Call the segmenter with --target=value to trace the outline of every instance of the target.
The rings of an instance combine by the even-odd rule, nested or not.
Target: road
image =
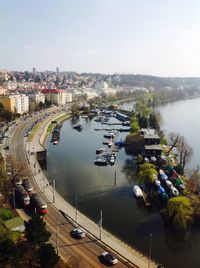
[[[55,246],[59,254],[65,261],[72,257],[78,265],[74,267],[90,268],[88,267],[106,267],[108,266],[100,261],[99,256],[102,252],[107,250],[98,240],[88,235],[84,239],[76,240],[69,234],[74,227],[71,222],[64,217],[51,203],[48,203],[48,209],[49,213],[44,216],[44,221],[45,219],[48,229],[52,232],[51,241]],[[41,116],[41,114],[34,117],[36,118],[32,118],[27,121],[19,123],[11,132],[11,136],[9,142],[10,149],[8,153],[13,156],[13,157],[20,166],[23,164],[23,175],[29,178],[32,184],[33,184],[34,190],[41,194],[44,200],[48,201],[40,190],[35,182],[33,174],[30,169],[25,150],[24,137],[25,129],[32,124],[33,121]],[[116,267],[138,267],[131,264],[123,260],[119,260]],[[27,215],[23,211],[19,210],[20,215],[27,219]]]

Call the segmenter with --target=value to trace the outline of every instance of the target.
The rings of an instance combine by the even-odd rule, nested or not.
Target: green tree
[[[145,164],[140,165],[139,170],[139,177],[140,183],[153,183],[155,179],[156,175],[157,177],[157,172],[154,164],[148,163],[143,163]]]
[[[40,267],[46,267],[50,268],[55,266],[58,262],[59,261],[59,257],[55,250],[55,248],[51,245],[53,244],[45,243],[47,244],[43,244],[39,249],[38,254],[38,259]]]
[[[125,147],[126,152],[129,154],[131,154],[136,155],[140,153],[141,149],[144,145],[144,138],[137,133],[132,133],[128,135],[127,136],[125,142],[126,146]]]
[[[32,245],[36,247],[49,241],[51,234],[50,232],[46,230],[46,224],[43,219],[39,214],[35,213],[29,221],[25,221],[24,223],[25,227],[25,236],[28,242]]]
[[[168,220],[172,222],[175,228],[181,231],[184,230],[186,230],[193,222],[194,209],[189,198],[184,196],[180,196],[178,197],[174,197],[168,200],[167,207],[167,216]]]
[[[138,120],[136,116],[134,116],[136,115],[132,116],[131,121],[131,132],[133,133],[138,132],[140,128]]]
[[[14,243],[12,240],[8,239],[7,239],[0,243],[0,267],[18,267],[18,263],[20,255],[20,251],[18,247]]]

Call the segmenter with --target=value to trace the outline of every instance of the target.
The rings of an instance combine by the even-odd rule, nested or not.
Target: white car
[[[74,228],[71,232],[72,236],[74,236],[76,238],[84,238],[85,236],[85,232],[82,232],[84,231],[78,228],[75,229]]]
[[[112,265],[119,263],[118,262],[117,258],[110,253],[108,252],[104,252],[101,254],[101,258],[105,260],[107,262]]]

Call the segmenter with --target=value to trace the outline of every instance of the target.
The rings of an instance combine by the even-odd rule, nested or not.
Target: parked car
[[[78,228],[74,229],[71,231],[72,236],[76,238],[84,238],[85,236],[85,232],[82,232],[84,231]]]
[[[4,147],[5,150],[9,150],[9,146],[8,145]]]
[[[101,258],[109,264],[113,265],[118,263],[118,262],[117,258],[110,253],[108,252],[103,252],[100,256]]]

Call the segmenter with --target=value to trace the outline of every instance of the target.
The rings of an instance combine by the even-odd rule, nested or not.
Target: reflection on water
[[[98,223],[101,209],[103,212],[103,226],[114,234],[148,255],[149,249],[149,234],[153,234],[152,245],[152,256],[167,267],[199,267],[197,264],[200,263],[200,256],[197,251],[200,246],[199,233],[194,235],[191,230],[190,235],[184,237],[171,233],[165,228],[163,220],[159,212],[156,208],[150,208],[144,207],[144,204],[134,199],[132,191],[135,175],[133,167],[133,159],[125,153],[123,147],[117,154],[115,165],[111,166],[100,167],[94,165],[94,160],[96,156],[96,149],[106,146],[102,145],[104,132],[106,131],[94,131],[95,128],[99,128],[101,125],[93,120],[86,120],[82,118],[80,122],[83,126],[83,130],[79,132],[73,129],[71,120],[64,122],[61,130],[60,141],[58,145],[52,145],[49,139],[47,158],[47,171],[49,179],[56,178],[56,190],[69,202],[75,206],[75,200],[77,195],[77,201],[78,209]],[[124,139],[127,133],[119,133],[116,139]],[[190,262],[190,266],[188,266],[188,259]]]

